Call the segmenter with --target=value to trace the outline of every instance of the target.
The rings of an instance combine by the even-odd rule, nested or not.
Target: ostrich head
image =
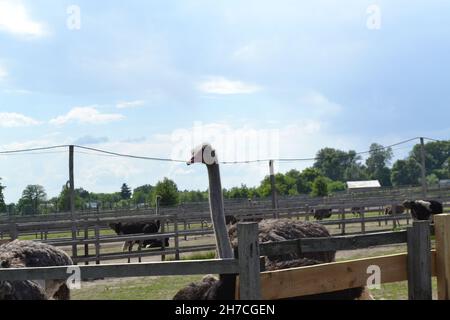
[[[189,161],[186,163],[189,165],[196,163],[202,163],[207,165],[211,165],[219,163],[218,162],[217,154],[216,152],[209,143],[203,143],[203,144],[193,149],[191,153],[191,157]]]
[[[401,204],[407,209],[411,209],[412,207],[413,201],[410,201],[406,200]]]

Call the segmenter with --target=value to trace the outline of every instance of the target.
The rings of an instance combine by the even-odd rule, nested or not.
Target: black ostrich
[[[411,216],[416,220],[429,220],[432,215],[439,214],[443,213],[443,206],[440,202],[433,200],[417,200],[413,201],[404,201],[403,206],[411,211]]]

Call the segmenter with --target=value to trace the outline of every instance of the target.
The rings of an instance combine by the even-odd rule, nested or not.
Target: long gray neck
[[[209,191],[210,211],[216,238],[216,241],[219,258],[234,258],[232,249],[227,230],[225,217],[223,197],[219,166],[217,163],[211,165],[207,165],[209,180]]]

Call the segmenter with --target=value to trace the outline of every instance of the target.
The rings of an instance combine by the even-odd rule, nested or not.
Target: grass
[[[201,280],[203,276],[168,276],[166,277],[149,277],[130,280],[126,280],[122,279],[113,281],[109,284],[97,284],[94,286],[90,284],[86,284],[79,290],[72,290],[72,300],[171,300],[178,290],[191,282],[193,282]]]
[[[156,277],[148,277],[136,279],[121,279],[111,280],[111,283],[93,284],[88,283],[79,290],[72,291],[72,299],[75,300],[171,300],[178,290],[191,282],[200,281],[204,276],[178,276]],[[182,257],[182,260],[196,260],[215,259],[215,251],[208,252],[202,252],[189,255]]]

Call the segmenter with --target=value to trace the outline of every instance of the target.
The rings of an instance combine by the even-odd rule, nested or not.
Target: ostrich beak
[[[188,165],[188,166],[194,164],[195,162],[195,160],[194,155],[190,160],[185,163]]]

